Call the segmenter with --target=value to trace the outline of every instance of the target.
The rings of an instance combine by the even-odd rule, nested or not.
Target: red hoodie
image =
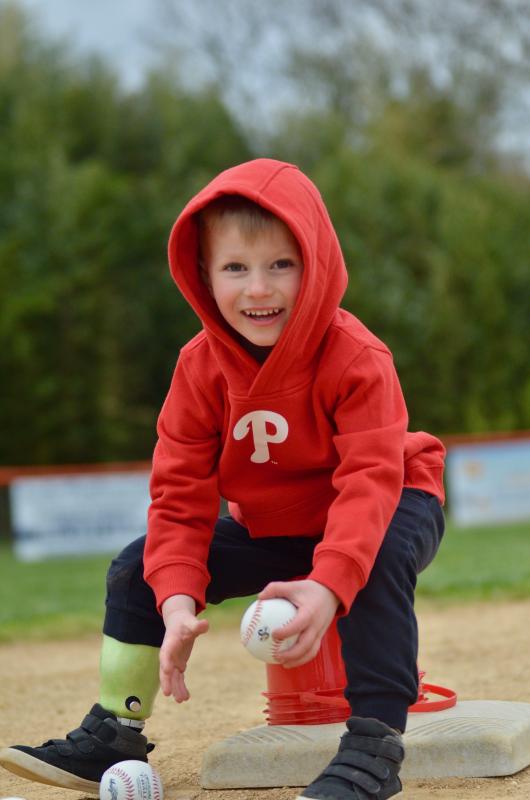
[[[293,165],[262,158],[222,172],[189,202],[173,226],[169,242],[169,263],[174,280],[203,323],[204,330],[183,347],[158,423],[159,439],[154,453],[144,577],[155,592],[158,607],[172,594],[190,594],[202,610],[208,583],[207,558],[221,496],[228,500],[231,514],[249,529],[251,537],[325,535],[315,549],[311,577],[336,593],[345,612],[366,582],[404,486],[425,490],[443,499],[443,445],[427,433],[407,433],[407,409],[388,348],[353,315],[338,307],[347,283],[347,274],[339,243],[320,194],[310,180]],[[222,194],[241,194],[273,212],[287,224],[299,242],[305,267],[296,306],[265,363],[260,365],[237,341],[201,279],[198,266],[196,212]]]

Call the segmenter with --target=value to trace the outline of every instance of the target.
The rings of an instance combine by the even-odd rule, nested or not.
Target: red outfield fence
[[[0,466],[0,486],[9,484],[16,478],[61,475],[96,474],[118,472],[136,472],[149,471],[151,467],[151,461],[131,461],[127,462],[113,462],[94,464],[76,464],[24,466]],[[530,440],[530,429],[520,431],[471,434],[457,434],[439,436],[449,451],[453,446],[467,444],[502,444],[507,441],[522,440]]]
[[[120,529],[128,525],[132,532],[144,531],[146,509],[139,505],[139,495],[144,496],[144,505],[149,505],[148,480],[151,465],[150,461],[68,464],[48,466],[0,466],[0,536],[14,535],[18,557],[29,559],[61,554],[61,540],[69,553],[95,552],[97,547],[105,542],[105,530],[117,536]],[[530,519],[530,430],[484,434],[451,435],[442,437],[448,451],[446,478],[449,511],[453,522],[461,528],[474,525],[512,522]],[[48,536],[49,554],[45,551]],[[125,528],[119,536],[127,536]],[[130,512],[128,520],[123,509]],[[82,543],[83,527],[86,535]],[[105,544],[115,546],[110,540]]]
[[[96,474],[151,471],[151,461],[132,461],[130,462],[113,462],[98,464],[75,464],[40,466],[0,466],[0,486],[7,486],[16,479],[27,477],[41,477],[88,474]]]

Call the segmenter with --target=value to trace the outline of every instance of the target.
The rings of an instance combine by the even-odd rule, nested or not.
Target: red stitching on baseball
[[[161,779],[159,774],[153,770],[153,776],[154,780],[153,784],[154,794],[154,800],[162,800],[162,792]]]
[[[272,639],[271,655],[276,660],[282,646],[287,640],[280,640],[280,641]],[[293,622],[294,616],[282,624],[279,629],[281,629],[288,625],[292,620]],[[295,617],[297,612],[297,608],[295,606]]]
[[[262,606],[262,601],[258,600],[252,616],[248,624],[245,632],[242,639],[242,643],[246,646],[250,640],[257,627],[259,623],[259,618],[261,614]]]
[[[273,640],[271,651],[271,656],[272,654],[273,659],[277,660],[277,657],[284,640],[281,641]]]
[[[127,794],[127,800],[134,800],[134,785],[131,778],[126,771],[121,768],[114,766],[111,770],[111,774],[115,775],[122,778],[124,782],[126,788]]]
[[[282,645],[288,640],[282,640],[278,641],[273,639],[272,642],[271,654],[274,659],[277,659],[278,653],[280,652]],[[285,627],[291,620],[283,624],[281,628]]]

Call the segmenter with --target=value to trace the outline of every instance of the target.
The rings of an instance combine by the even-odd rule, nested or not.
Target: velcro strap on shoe
[[[346,748],[354,750],[358,750],[374,756],[381,756],[397,763],[401,763],[404,757],[404,748],[398,737],[391,737],[377,738],[346,733],[341,737],[341,750]]]
[[[81,724],[81,729],[96,736],[103,743],[107,744],[116,738],[116,726],[112,724],[113,720],[110,718],[103,720],[89,713],[83,720]]]
[[[53,744],[56,748],[58,752],[61,756],[70,756],[73,752],[73,748],[71,744],[66,740],[56,739],[52,739],[48,744]]]
[[[330,765],[344,764],[361,769],[369,773],[379,780],[386,780],[390,774],[390,767],[381,759],[357,750],[344,750],[339,752],[332,761]]]
[[[89,713],[84,718],[81,724],[80,728],[92,733],[96,733],[101,725],[105,722],[98,717]]]
[[[70,740],[78,751],[85,754],[92,753],[95,749],[95,737],[89,735],[86,731],[80,728],[67,734],[67,740]]]
[[[338,777],[350,782],[355,787],[360,787],[372,795],[376,795],[382,789],[381,784],[372,776],[365,772],[343,764],[328,766],[324,771],[323,775]]]

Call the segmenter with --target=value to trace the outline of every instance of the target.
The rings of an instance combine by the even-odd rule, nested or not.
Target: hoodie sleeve
[[[389,352],[366,346],[346,370],[340,382],[335,413],[336,433],[334,443],[340,459],[331,479],[337,495],[329,509],[323,540],[315,549],[312,572],[308,577],[327,586],[340,598],[343,613],[348,611],[357,593],[366,583],[386,531],[399,502],[403,485],[404,463],[403,453],[408,416],[399,381]]]
[[[184,593],[194,597],[199,612],[205,605],[205,591],[210,579],[207,567],[208,552],[219,509],[217,469],[219,449],[219,433],[213,410],[193,379],[189,364],[181,354],[174,374],[170,389],[160,414],[157,427],[158,439],[154,453],[150,488],[152,501],[148,513],[148,528],[144,559],[144,577],[155,593],[158,610],[169,595]]]

